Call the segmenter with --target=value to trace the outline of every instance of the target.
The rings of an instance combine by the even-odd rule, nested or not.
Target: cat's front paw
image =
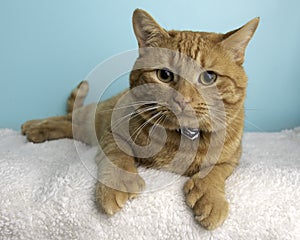
[[[96,189],[96,200],[97,202],[104,211],[106,213],[110,215],[113,215],[122,209],[127,201],[134,198],[144,189],[145,185],[145,183],[143,179],[139,176],[138,175],[135,181],[129,181],[125,183],[124,182],[120,182],[120,188],[116,189],[115,189],[104,184],[100,182],[98,182]],[[124,190],[127,189],[129,190]]]
[[[193,178],[188,180],[184,187],[184,191],[186,195],[186,201],[188,206],[192,208],[195,215],[195,219],[200,225],[209,230],[215,229],[223,224],[228,215],[229,207],[228,201],[226,200],[224,192],[221,191],[212,185],[206,182],[201,179]]]

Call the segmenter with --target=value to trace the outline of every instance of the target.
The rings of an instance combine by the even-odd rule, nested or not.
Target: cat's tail
[[[73,112],[76,108],[82,107],[85,99],[88,93],[89,89],[89,85],[87,81],[81,81],[77,86],[71,93],[67,101],[67,113],[69,114]]]

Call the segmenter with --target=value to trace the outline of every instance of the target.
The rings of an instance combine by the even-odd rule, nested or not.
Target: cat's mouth
[[[167,117],[166,126],[164,127],[171,129],[169,130],[187,129],[199,129],[199,123],[198,119],[195,119],[195,118],[188,115],[184,115],[177,117],[172,114]]]
[[[163,106],[159,106],[155,104],[148,104],[143,106],[143,107],[139,109],[139,115],[143,117],[148,123],[155,125],[160,125],[165,128],[172,131],[179,131],[185,133],[188,135],[194,135],[193,132],[200,132],[199,123],[198,117],[197,119],[194,114],[186,111],[181,113],[177,113],[176,115]]]
[[[167,129],[172,131],[176,131],[182,135],[183,136],[192,141],[193,141],[199,138],[201,134],[201,130],[199,128],[199,122],[195,119],[192,117],[188,115],[184,115],[180,116],[180,120],[173,115],[171,114],[167,114],[161,115],[162,117],[157,119],[164,119],[162,121],[158,120],[157,120],[156,121],[154,116],[158,115],[158,111],[154,111],[150,114],[142,114],[146,120],[150,123],[154,125],[159,125]]]

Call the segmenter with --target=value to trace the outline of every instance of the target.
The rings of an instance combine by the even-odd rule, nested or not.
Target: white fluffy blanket
[[[227,194],[230,204],[229,218],[220,228],[214,231],[207,231],[194,222],[192,211],[185,205],[182,187],[187,178],[181,177],[158,190],[145,193],[138,198],[128,203],[121,212],[112,217],[106,216],[97,209],[94,200],[94,193],[96,166],[93,159],[94,149],[77,142],[77,147],[81,154],[83,161],[79,159],[73,140],[66,139],[38,144],[30,143],[16,131],[5,129],[0,130],[0,239],[87,239],[91,240],[136,239],[244,239],[300,239],[300,128],[278,133],[246,133],[244,137],[244,148],[240,166],[236,170],[234,174],[227,180]],[[140,169],[150,187],[157,181],[174,177],[171,173]]]

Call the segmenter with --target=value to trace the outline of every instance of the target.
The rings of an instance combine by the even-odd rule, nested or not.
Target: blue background
[[[176,1],[172,0],[162,0],[158,1],[148,0],[112,0],[108,1],[94,0],[0,0],[0,62],[1,84],[0,105],[1,112],[0,127],[19,129],[22,122],[31,119],[63,114],[70,90],[78,84],[97,64],[114,55],[137,47],[131,24],[132,11],[136,8],[142,8],[149,12],[163,27],[169,29],[225,32],[239,27],[254,17],[260,16],[261,20],[259,28],[247,49],[245,67],[249,77],[248,92],[246,106],[246,131],[276,131],[300,125],[300,68],[299,64],[300,48],[300,16],[299,11],[300,1],[296,0],[254,0],[250,1],[216,0],[205,1],[195,0]],[[124,79],[123,83],[113,85],[113,91],[117,92],[127,85]]]

